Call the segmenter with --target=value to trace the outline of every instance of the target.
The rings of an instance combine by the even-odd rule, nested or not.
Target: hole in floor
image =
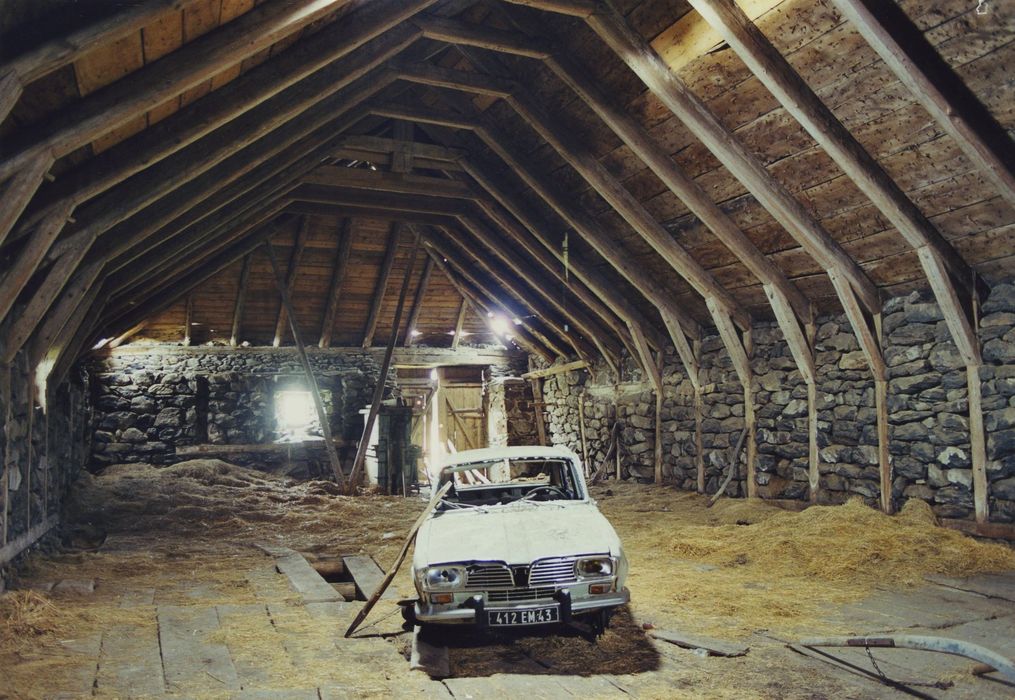
[[[366,597],[360,594],[352,576],[344,564],[342,557],[323,557],[308,561],[318,573],[326,581],[348,601],[358,600],[365,601]]]

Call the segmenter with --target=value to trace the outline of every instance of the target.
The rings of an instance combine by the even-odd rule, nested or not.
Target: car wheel
[[[402,606],[401,613],[403,620],[411,626],[419,624],[416,616],[414,604],[410,603]]]

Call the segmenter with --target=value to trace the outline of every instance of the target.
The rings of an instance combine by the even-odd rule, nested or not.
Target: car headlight
[[[577,575],[583,578],[591,578],[609,576],[613,574],[614,568],[613,560],[608,557],[593,557],[579,560],[576,565]]]
[[[451,566],[440,566],[436,567],[428,567],[422,576],[424,587],[428,589],[450,589],[459,587],[464,583],[465,573],[463,568]]]

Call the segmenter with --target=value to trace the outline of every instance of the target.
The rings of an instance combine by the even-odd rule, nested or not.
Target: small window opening
[[[313,400],[310,391],[285,390],[277,392],[275,396],[275,408],[277,429],[280,434],[280,441],[300,440],[312,436],[321,437],[321,430]]]

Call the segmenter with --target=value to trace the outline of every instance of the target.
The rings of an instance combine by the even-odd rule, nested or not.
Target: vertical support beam
[[[547,436],[544,415],[545,417],[544,409],[545,407],[542,389],[542,380],[538,378],[530,379],[533,394],[534,410],[539,445],[543,446],[547,445]]]
[[[49,249],[63,228],[72,209],[69,205],[57,209],[41,221],[31,235],[28,241],[19,252],[15,260],[0,284],[0,321],[8,314],[18,295],[38,269]]]
[[[707,298],[707,303],[725,347],[730,354],[734,369],[743,387],[745,428],[747,432],[747,497],[752,498],[757,496],[756,471],[756,457],[757,453],[756,436],[756,420],[753,399],[752,373],[747,348],[750,344],[750,338],[746,335],[742,338],[731,318],[721,310],[713,299]]]
[[[663,400],[662,367],[663,351],[658,352],[658,360],[653,358],[647,342],[640,328],[630,323],[629,328],[642,365],[654,389],[656,414],[655,419],[654,474],[654,481],[658,484],[662,484],[662,468],[661,411]]]
[[[299,263],[309,238],[309,223],[307,217],[302,217],[294,246],[291,254],[286,274],[286,292],[289,298],[293,296]],[[285,303],[279,309],[273,341],[273,347],[280,347],[284,337],[287,312]]]
[[[661,382],[655,393],[654,457],[654,482],[657,484],[662,484],[664,479],[663,468],[663,441],[662,412],[664,404],[664,390]],[[658,352],[660,381],[662,376],[664,354],[662,351]]]
[[[817,503],[820,480],[817,437],[818,431],[818,416],[816,403],[817,397],[816,385],[813,381],[806,384],[807,392],[808,424],[808,476],[809,498],[812,503]]]
[[[584,472],[588,475],[589,466],[588,461],[588,454],[586,434],[585,423],[585,412],[584,408],[585,402],[585,392],[579,393],[578,402],[579,431],[583,468]]]
[[[694,387],[695,438],[696,485],[698,493],[704,494],[706,490],[702,423],[703,417],[703,396],[700,384]],[[700,341],[694,341],[694,356],[700,360]]]
[[[337,482],[340,487],[345,485],[345,480],[340,461],[331,431],[330,421],[322,401],[319,387],[307,354],[296,320],[288,292],[286,281],[283,276],[272,246],[270,239],[265,245],[271,265],[275,282],[288,316],[291,331],[293,335],[299,357],[304,370],[315,406],[321,428],[326,450]]]
[[[329,348],[333,335],[334,323],[341,296],[342,288],[347,274],[352,245],[352,219],[345,219],[342,223],[332,279],[329,290],[318,344],[320,348]]]
[[[184,325],[183,346],[187,347],[191,345],[192,341],[193,307],[193,293],[186,295],[185,302]]]
[[[53,163],[52,155],[44,154],[34,157],[25,168],[10,176],[5,190],[0,198],[0,245],[2,245],[10,231],[34,195]]]
[[[9,447],[9,428],[11,424],[12,411],[11,407],[12,367],[9,362],[0,363],[0,396],[4,403],[3,423],[0,429],[4,431],[4,449],[0,451],[0,468],[2,472],[0,483],[3,499],[2,522],[0,526],[2,530],[2,538],[0,538],[0,546],[6,545],[8,541],[9,523],[9,503],[10,499],[9,482],[9,468],[7,454]]]
[[[887,402],[887,390],[888,384],[886,380],[875,378],[875,405],[877,420],[879,466],[880,464],[880,502],[882,510],[887,513],[891,513],[893,509],[891,496],[892,490],[892,473],[889,449],[889,428]]]
[[[384,257],[382,263],[379,277],[376,285],[362,344],[365,349],[372,346],[390,274],[393,267],[401,234],[401,224],[397,222],[392,222]],[[397,335],[397,326],[393,331],[392,336]]]
[[[403,310],[413,269],[420,246],[420,238],[418,233],[415,238],[396,306],[392,330],[386,349],[360,441],[358,445],[349,480],[349,493],[353,493],[357,485],[360,472],[363,466],[369,441],[384,393],[385,385],[392,358],[394,348],[396,344]],[[400,228],[396,226],[394,230],[394,238],[400,233]]]
[[[428,256],[426,260],[422,274],[412,305],[407,326],[407,332],[403,343],[406,348],[412,345],[415,340],[415,326],[417,325],[422,307],[422,303],[426,293],[433,267],[433,259]]]
[[[970,435],[975,517],[978,523],[986,523],[989,519],[989,501],[988,496],[989,486],[986,474],[986,444],[982,404],[980,370],[979,366],[969,365],[967,371],[969,418],[969,431]]]
[[[241,330],[242,319],[244,311],[251,267],[252,253],[246,255],[243,260],[238,284],[238,288],[234,306],[232,328],[231,326],[230,346],[234,347],[238,346]]]
[[[32,526],[32,492],[33,451],[34,414],[36,387],[35,383],[29,375],[28,381],[27,414],[26,453],[25,475],[22,484],[25,496],[25,509],[26,527],[29,531]]]
[[[451,348],[453,350],[457,350],[461,340],[465,318],[468,308],[468,300],[463,296],[458,313]]]

